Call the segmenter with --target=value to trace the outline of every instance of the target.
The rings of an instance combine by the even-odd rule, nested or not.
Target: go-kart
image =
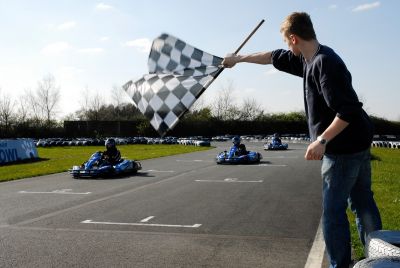
[[[138,170],[142,169],[140,162],[132,160],[128,160],[124,159],[115,164],[111,164],[110,162],[103,158],[103,153],[99,151],[93,154],[86,162],[79,166],[74,166],[68,171],[74,178],[87,177],[101,177],[117,175],[128,174],[136,174]]]
[[[288,145],[287,143],[283,143],[276,141],[273,140],[273,141],[269,143],[265,143],[264,146],[264,150],[286,150],[288,149]]]
[[[236,146],[231,147],[231,148],[229,152],[225,151],[218,154],[216,158],[216,163],[219,164],[248,164],[259,163],[262,158],[262,155],[258,152],[251,151],[247,151],[246,154],[238,155],[238,151]]]

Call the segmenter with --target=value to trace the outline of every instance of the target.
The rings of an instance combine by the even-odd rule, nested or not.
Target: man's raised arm
[[[221,64],[226,68],[231,68],[237,64],[235,63],[245,62],[249,63],[262,64],[264,65],[272,63],[271,58],[271,53],[270,51],[268,52],[259,52],[246,55],[241,55],[227,54]]]

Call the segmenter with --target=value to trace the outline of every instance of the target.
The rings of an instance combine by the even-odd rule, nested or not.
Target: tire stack
[[[379,147],[395,149],[400,149],[400,142],[398,141],[373,141],[371,145],[373,146],[371,147]]]
[[[381,230],[370,233],[367,239],[365,247],[365,254],[367,258],[355,264],[354,268],[400,268],[400,231]]]

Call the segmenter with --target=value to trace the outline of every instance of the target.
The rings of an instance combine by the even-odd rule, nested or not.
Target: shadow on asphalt
[[[136,177],[147,177],[152,178],[156,176],[152,175],[151,175],[147,172],[139,172],[135,174],[126,174],[110,175],[106,175],[94,177],[77,177],[73,179],[86,180],[107,180],[126,179],[132,179]]]

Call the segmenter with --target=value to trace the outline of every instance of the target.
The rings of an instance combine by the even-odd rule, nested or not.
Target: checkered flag
[[[154,40],[151,49],[148,61],[149,74],[144,75],[142,78],[135,82],[131,81],[127,82],[123,87],[128,94],[132,99],[139,110],[149,119],[151,124],[158,132],[163,137],[168,130],[173,128],[178,122],[179,118],[183,116],[211,83],[221,70],[220,66],[222,58],[214,56],[191,46],[184,42],[168,34],[163,34]]]

